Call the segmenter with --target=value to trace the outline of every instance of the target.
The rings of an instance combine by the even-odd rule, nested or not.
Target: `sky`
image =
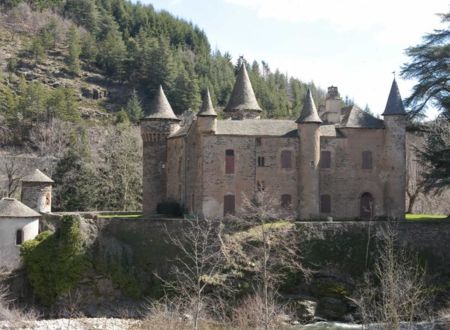
[[[152,4],[156,10],[166,10],[176,16],[192,22],[205,31],[213,50],[228,51],[235,61],[242,54],[247,61],[267,61],[272,70],[278,69],[305,82],[313,81],[317,85],[323,88],[333,85],[338,87],[342,97],[349,96],[361,107],[368,105],[374,113],[381,114],[385,106],[392,81],[394,71],[403,98],[407,97],[415,81],[406,81],[399,77],[401,66],[409,60],[405,53],[406,48],[420,43],[424,34],[443,27],[437,14],[448,12],[450,8],[450,1],[445,0],[255,0],[140,0],[141,3]],[[432,108],[428,114],[431,119],[437,114]]]

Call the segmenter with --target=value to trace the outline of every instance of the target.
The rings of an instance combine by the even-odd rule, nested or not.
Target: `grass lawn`
[[[140,218],[143,216],[141,213],[131,213],[129,214],[100,214],[96,216],[99,218],[127,218],[131,219]]]
[[[419,221],[426,220],[445,220],[447,217],[447,215],[438,215],[420,214],[405,214],[405,216],[406,220],[411,221],[416,221],[421,220]]]

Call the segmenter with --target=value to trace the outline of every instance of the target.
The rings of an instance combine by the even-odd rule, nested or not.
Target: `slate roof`
[[[252,111],[261,112],[262,110],[257,101],[247,72],[245,64],[243,63],[237,75],[235,84],[229,101],[223,112],[233,112],[243,110],[248,110]]]
[[[384,116],[387,115],[406,115],[405,109],[404,106],[398,87],[398,86],[396,81],[394,77],[389,95],[385,109],[382,115]]]
[[[13,198],[4,198],[0,200],[0,218],[35,218],[40,217],[40,214],[19,201]]]
[[[298,128],[296,123],[291,120],[286,120],[266,119],[262,120],[252,119],[246,120],[217,120],[217,126],[216,135],[243,136],[268,136],[291,137],[298,137]],[[319,127],[321,136],[328,137],[339,137],[343,136],[336,127],[337,126],[330,124],[332,125],[322,125]],[[191,125],[185,125],[168,137],[170,138],[181,137],[187,135]]]
[[[319,116],[313,99],[312,94],[309,88],[308,89],[304,102],[303,108],[301,113],[299,117],[296,121],[296,123],[322,123],[322,121]]]
[[[158,91],[151,105],[150,109],[151,113],[147,116],[143,118],[143,120],[148,119],[150,120],[155,119],[166,119],[175,120],[179,121],[179,120],[174,113],[172,108],[163,90],[162,86],[160,86]]]
[[[246,120],[217,120],[217,126],[216,135],[230,135],[253,136],[277,136],[292,137],[298,136],[297,131],[297,126],[295,122],[291,120],[284,120],[266,119],[262,120],[256,119],[248,119]]]
[[[21,179],[22,182],[39,183],[54,183],[54,181],[38,169],[35,169],[33,172]]]
[[[207,89],[205,96],[204,96],[201,108],[197,116],[206,116],[217,117],[217,113],[216,113],[212,104],[211,98],[210,96],[209,89]]]
[[[350,107],[345,107],[341,110],[343,116],[339,127],[346,128],[364,128],[379,129],[384,128],[384,124],[382,120],[376,118],[364,111],[355,106],[348,106]]]

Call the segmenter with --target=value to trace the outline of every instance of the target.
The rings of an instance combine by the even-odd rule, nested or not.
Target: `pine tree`
[[[128,117],[131,121],[135,123],[139,121],[143,116],[144,113],[138,96],[136,92],[136,90],[133,90],[130,98],[125,108],[125,111]]]
[[[67,62],[69,70],[73,75],[78,75],[80,71],[80,62],[79,58],[81,53],[80,38],[76,27],[72,25],[69,30],[67,34],[67,41],[69,50],[68,55]]]

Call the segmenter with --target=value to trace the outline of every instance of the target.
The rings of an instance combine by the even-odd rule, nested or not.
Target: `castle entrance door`
[[[360,204],[360,218],[363,220],[370,220],[373,218],[374,210],[374,201],[373,197],[370,193],[366,192],[361,195]]]

